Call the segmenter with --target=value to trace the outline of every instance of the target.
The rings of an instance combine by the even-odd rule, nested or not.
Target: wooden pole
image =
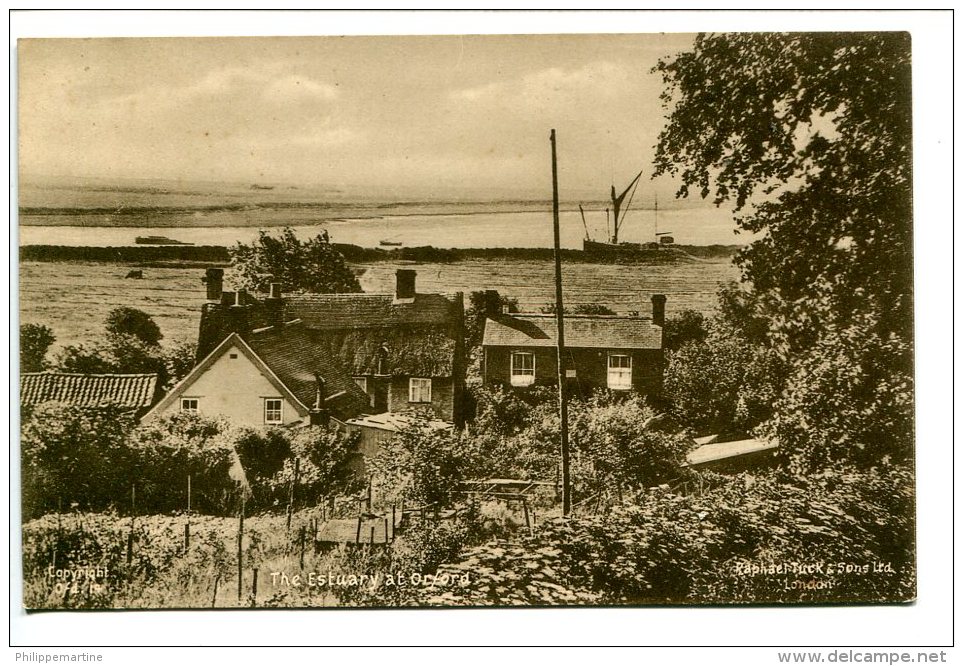
[[[568,517],[571,512],[571,496],[567,410],[563,301],[561,263],[558,183],[556,149],[556,134],[553,128],[550,135],[552,158],[553,214],[556,313],[557,329],[558,383],[561,439],[560,443],[562,483],[562,517]]]
[[[239,514],[239,522],[237,542],[237,572],[238,580],[237,595],[239,602],[242,595],[243,565],[243,553],[242,549],[243,543],[243,530],[245,503],[243,496],[242,496]]]
[[[184,539],[184,551],[186,555],[189,548],[190,536],[190,523],[191,501],[191,475],[187,475],[187,519],[185,524]]]
[[[299,548],[300,552],[299,557],[299,568],[302,569],[304,568],[304,554],[306,539],[306,528],[302,525],[299,530]]]
[[[384,539],[386,544],[387,544],[389,540],[389,536],[388,519],[386,516],[384,519]]]
[[[531,525],[529,511],[528,507],[527,500],[523,499],[523,508],[526,527],[531,531]]]
[[[357,520],[356,537],[356,543],[360,542],[360,536],[362,524],[362,517],[363,516],[359,515]]]
[[[211,604],[211,608],[214,608],[215,606],[217,596],[219,580],[221,575],[219,573],[215,578],[214,582],[212,598]]]
[[[254,566],[253,570],[252,591],[252,598],[251,605],[252,607],[256,606],[257,591],[258,577],[258,568]]]
[[[370,547],[374,547],[373,546],[375,542],[375,527],[373,524],[370,528],[370,539],[369,541]]]

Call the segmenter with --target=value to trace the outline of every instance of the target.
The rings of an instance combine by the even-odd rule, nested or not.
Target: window
[[[431,396],[431,379],[421,378],[410,378],[409,383],[409,402],[414,403],[430,403],[432,399]]]
[[[198,411],[199,400],[196,398],[181,398],[181,411],[197,413]]]
[[[353,377],[355,382],[363,391],[367,392],[367,377]]]
[[[529,386],[534,383],[535,375],[535,361],[533,353],[525,352],[513,352],[511,355],[511,382],[512,386]]]
[[[618,354],[608,354],[608,377],[607,384],[608,388],[616,390],[627,390],[632,388],[632,358],[630,355]]]
[[[277,398],[266,398],[264,401],[264,424],[278,424],[282,423],[282,400]]]

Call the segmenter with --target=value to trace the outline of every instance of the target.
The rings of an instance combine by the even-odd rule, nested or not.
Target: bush
[[[106,507],[130,498],[130,478],[128,474],[133,458],[125,442],[134,424],[132,414],[114,406],[86,409],[51,402],[36,406],[21,426],[22,511],[25,519],[74,504],[83,510]]]
[[[455,498],[453,494],[466,472],[472,468],[470,456],[471,447],[466,443],[464,434],[448,429],[435,429],[430,426],[428,418],[417,418],[413,424],[382,444],[382,450],[369,464],[375,484],[382,488],[385,502],[398,502],[404,498],[409,504],[450,506]]]
[[[47,326],[35,324],[25,324],[20,326],[20,372],[39,372],[47,369],[46,355],[50,347],[55,341],[55,337],[51,329]]]
[[[121,307],[111,310],[106,320],[106,330],[109,335],[133,336],[147,345],[156,347],[163,337],[159,328],[150,315],[138,309],[127,307]]]
[[[471,585],[443,590],[419,590],[412,604],[470,605],[608,603],[798,603],[907,601],[915,596],[912,470],[892,465],[864,472],[850,469],[812,479],[786,477],[775,471],[765,476],[716,479],[718,486],[700,496],[682,497],[660,487],[642,492],[635,503],[619,507],[607,514],[544,522],[534,536],[515,543],[495,541],[466,551],[456,563],[440,566],[439,573],[471,576]],[[820,565],[816,572],[792,573],[792,564]]]
[[[260,508],[285,507],[290,498],[290,488],[295,476],[295,465],[297,464],[298,478],[294,500],[297,505],[315,506],[325,498],[353,493],[361,489],[362,482],[355,472],[355,464],[358,459],[358,433],[347,434],[337,429],[312,426],[286,432],[288,453],[275,473],[271,476],[256,483],[254,489],[254,499]]]
[[[665,392],[670,401],[672,414],[681,422],[701,431],[748,431],[771,417],[773,405],[783,386],[784,365],[773,351],[764,346],[749,342],[734,329],[716,320],[705,340],[685,342],[679,349],[669,354],[664,383]]]
[[[839,330],[833,329],[821,338],[812,350],[793,358],[787,389],[774,406],[775,415],[764,429],[780,441],[780,449],[800,473],[821,470],[847,462],[867,468],[886,461],[908,461],[913,457],[914,422],[913,377],[907,369],[912,360],[912,345],[895,335],[882,336],[868,322],[861,321]]]

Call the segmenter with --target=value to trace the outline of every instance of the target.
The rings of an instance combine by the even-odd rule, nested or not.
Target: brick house
[[[297,321],[301,347],[337,363],[366,395],[365,413],[399,412],[417,408],[427,408],[438,418],[455,423],[461,423],[465,370],[463,294],[451,295],[416,293],[416,271],[399,268],[396,274],[396,287],[393,293],[305,294],[283,295],[277,283],[266,297],[258,298],[243,292],[225,292],[222,288],[223,270],[208,269],[208,302],[203,306],[198,346],[198,358],[205,356],[233,332],[246,339],[250,331],[284,326]]]
[[[652,318],[597,315],[566,315],[564,319],[567,360],[567,376],[573,389],[584,396],[599,388],[621,391],[634,390],[642,394],[657,395],[661,392],[665,362],[663,343],[663,329],[666,297],[662,295],[652,295]],[[486,320],[483,341],[483,375],[485,384],[518,387],[557,385],[557,320],[554,314],[515,314],[499,313],[489,310]]]

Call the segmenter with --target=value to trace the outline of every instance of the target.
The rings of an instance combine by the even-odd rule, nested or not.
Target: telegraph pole
[[[554,250],[557,335],[558,379],[561,445],[562,491],[562,517],[569,517],[571,513],[571,490],[567,411],[564,327],[564,313],[562,292],[560,239],[559,206],[556,153],[556,132],[552,128],[550,136],[552,153],[553,214],[554,236]]]

